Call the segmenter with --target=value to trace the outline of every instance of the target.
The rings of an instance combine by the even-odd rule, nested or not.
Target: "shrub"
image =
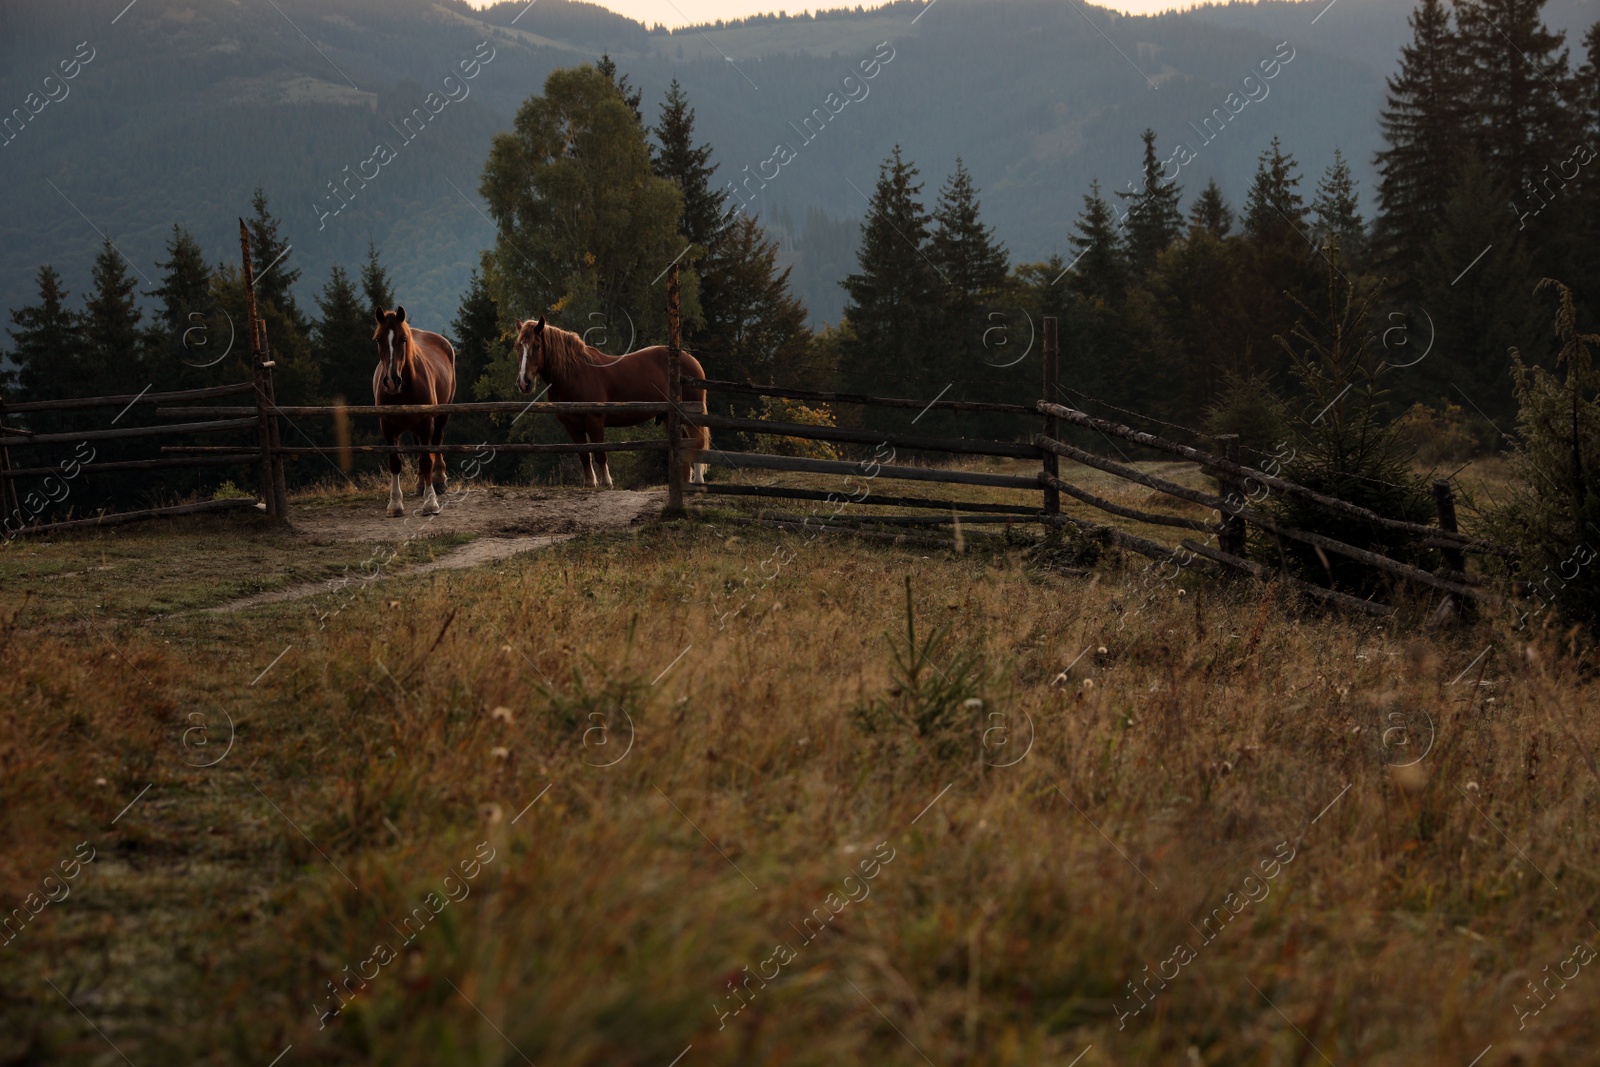
[[[763,397],[758,417],[766,420],[832,428],[837,425],[831,409],[825,404],[808,406],[799,401],[775,397]],[[828,442],[799,438],[762,435],[762,448],[772,454],[827,460],[838,458],[838,449]]]
[[[1401,443],[1422,463],[1430,466],[1461,462],[1486,451],[1484,443],[1472,429],[1474,423],[1460,406],[1446,401],[1441,409],[1417,402],[1394,422],[1394,430]]]
[[[1207,428],[1213,435],[1236,434],[1247,459],[1250,454],[1271,455],[1288,434],[1289,417],[1286,406],[1274,392],[1265,378],[1258,376],[1241,376],[1230,373],[1226,377],[1222,397],[1207,413]]]
[[[1565,617],[1594,627],[1600,620],[1600,566],[1594,565],[1596,545],[1600,545],[1600,374],[1594,367],[1591,346],[1600,345],[1600,335],[1578,333],[1571,290],[1557,281],[1545,278],[1537,288],[1553,287],[1559,296],[1554,326],[1560,345],[1555,371],[1526,366],[1518,349],[1512,348],[1514,386],[1519,405],[1517,442],[1510,462],[1515,475],[1511,499],[1494,515],[1496,531],[1521,550],[1521,571],[1535,583],[1535,596],[1554,604]]]

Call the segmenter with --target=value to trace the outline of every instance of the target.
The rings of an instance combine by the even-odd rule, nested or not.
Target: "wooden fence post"
[[[664,516],[680,516],[684,513],[681,463],[683,426],[681,412],[682,396],[680,298],[679,267],[674,263],[668,270],[668,397],[669,409],[665,422],[668,444],[667,456],[668,470],[668,496]]]
[[[1454,535],[1458,531],[1454,496],[1448,480],[1437,479],[1432,481],[1432,488],[1435,499],[1440,529]],[[1461,549],[1446,548],[1441,550],[1447,567],[1454,572],[1465,573],[1465,559]]]
[[[280,512],[275,490],[272,422],[270,388],[266,378],[269,371],[265,366],[260,344],[262,333],[258,326],[253,267],[248,229],[241,217],[239,227],[242,258],[242,273],[246,302],[246,317],[245,334],[249,348],[254,379],[260,453],[260,488],[261,498],[269,517],[277,517]]]
[[[272,371],[276,361],[272,359],[265,320],[259,320],[261,364],[264,371],[264,380],[269,417],[268,425],[270,438],[273,490],[278,507],[277,518],[287,519],[287,498],[285,467],[281,438],[281,427],[275,400],[275,388]]]
[[[1224,507],[1222,518],[1222,529],[1219,535],[1219,546],[1223,552],[1236,556],[1243,556],[1246,545],[1246,521],[1238,512],[1242,510],[1246,501],[1244,483],[1231,473],[1221,472],[1217,477],[1221,497],[1225,505],[1231,505],[1235,511],[1230,512]],[[1238,434],[1222,434],[1215,438],[1224,459],[1236,465],[1240,462],[1240,439]]]
[[[1057,394],[1059,378],[1059,355],[1057,317],[1047,315],[1043,321],[1043,397],[1052,404],[1058,402]],[[1046,483],[1044,490],[1044,511],[1047,516],[1060,515],[1060,493],[1054,486]],[[1053,477],[1059,477],[1059,457],[1053,452],[1046,449],[1042,451],[1042,469],[1044,474]],[[1043,434],[1053,439],[1060,439],[1059,419],[1047,413],[1044,417]]]

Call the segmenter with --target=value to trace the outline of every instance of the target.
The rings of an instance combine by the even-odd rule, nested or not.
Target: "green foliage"
[[[1393,423],[1398,438],[1419,462],[1431,466],[1460,463],[1474,456],[1486,453],[1491,445],[1474,428],[1483,426],[1482,419],[1475,419],[1459,405],[1447,401],[1436,407],[1419,402],[1413,405]]]
[[[1273,455],[1279,445],[1289,439],[1289,410],[1265,378],[1253,375],[1246,376],[1228,375],[1220,400],[1207,411],[1206,427],[1212,435],[1238,434],[1245,465],[1253,465],[1251,454],[1264,456]]]
[[[630,315],[642,339],[662,338],[665,332],[665,288],[658,280],[673,261],[686,262],[680,230],[684,199],[674,183],[653,173],[643,126],[610,77],[590,65],[554,71],[545,82],[543,95],[529,98],[518,111],[512,131],[494,137],[480,187],[499,232],[493,249],[484,254],[483,277],[502,314],[522,317],[563,311],[570,322],[587,323],[589,313]],[[683,280],[684,320],[692,325],[701,319],[694,274],[690,269]]]
[[[1289,428],[1294,454],[1284,466],[1285,477],[1314,491],[1352,503],[1390,518],[1425,524],[1432,516],[1431,498],[1411,468],[1410,455],[1392,426],[1385,422],[1386,380],[1395,370],[1376,349],[1369,324],[1376,291],[1358,292],[1340,269],[1341,257],[1336,241],[1323,248],[1328,260],[1325,310],[1315,311],[1301,303],[1302,315],[1288,338],[1278,337],[1302,389],[1304,406],[1291,414]],[[1430,561],[1417,537],[1327,510],[1296,495],[1274,493],[1260,506],[1285,526],[1320,534],[1403,561],[1422,564]],[[1328,585],[1367,592],[1384,579],[1355,561],[1285,538],[1265,553],[1273,563],[1281,561],[1298,577]]]
[[[1305,227],[1306,202],[1297,190],[1301,180],[1293,154],[1285,153],[1278,137],[1274,136],[1268,149],[1263,151],[1259,159],[1257,172],[1247,197],[1244,227],[1246,235],[1262,242],[1290,242],[1300,240]]]
[[[330,398],[338,397],[351,404],[373,403],[371,384],[376,361],[372,337],[374,328],[371,308],[357,292],[343,268],[335,266],[316,301],[319,317],[312,330],[311,354],[319,369],[321,385]]]
[[[885,634],[891,648],[891,686],[883,693],[856,706],[856,722],[870,734],[898,729],[933,744],[934,750],[945,757],[957,753],[981,731],[985,671],[981,655],[954,639],[948,624],[936,627],[919,641],[916,626],[910,576],[905,577],[906,602],[904,635]]]
[[[1600,334],[1579,332],[1573,296],[1567,286],[1546,278],[1538,288],[1554,288],[1558,299],[1554,328],[1560,344],[1555,372],[1524,363],[1520,353],[1513,350],[1515,385],[1519,405],[1517,443],[1510,461],[1515,475],[1511,499],[1497,513],[1497,524],[1521,551],[1521,571],[1534,585],[1537,598],[1554,603],[1563,616],[1593,627],[1600,625],[1600,563],[1595,554],[1600,542],[1600,371],[1594,365],[1594,348],[1600,345]]]
[[[1175,182],[1163,179],[1163,164],[1155,149],[1156,134],[1153,129],[1146,129],[1142,136],[1144,148],[1142,186],[1138,191],[1118,192],[1118,196],[1129,201],[1129,208],[1124,222],[1127,230],[1126,241],[1130,261],[1134,271],[1143,274],[1154,269],[1158,256],[1178,238],[1182,231],[1183,218],[1180,208],[1181,189]]]

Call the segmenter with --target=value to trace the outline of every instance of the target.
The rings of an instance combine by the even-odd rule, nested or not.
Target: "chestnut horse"
[[[586,343],[579,335],[547,324],[543,317],[518,323],[516,353],[519,360],[516,385],[523,394],[532,392],[535,378],[543,378],[549,385],[550,400],[558,402],[663,402],[667,397],[669,347],[658,345],[611,357]],[[618,413],[557,416],[575,443],[604,441],[605,426],[635,426],[651,419],[663,421],[660,416]],[[700,451],[710,448],[710,433],[706,427],[685,427],[690,442],[683,454],[682,478],[703,483],[705,465],[694,462]],[[592,453],[601,474],[597,480],[589,453],[580,453],[586,486],[613,486],[605,452]],[[683,411],[694,414],[706,413],[704,388],[683,388]],[[690,354],[680,351],[682,378],[704,378],[703,366]]]
[[[375,307],[376,330],[374,335],[379,361],[372,379],[375,406],[452,404],[455,392],[454,349],[448,340],[439,334],[411,328],[402,305],[390,313]],[[432,515],[442,510],[437,497],[446,491],[446,470],[443,456],[426,448],[442,444],[449,415],[380,415],[379,427],[388,445],[394,446],[402,434],[409,433],[422,448],[418,460],[418,494],[422,499],[421,514]],[[404,516],[401,487],[402,455],[390,452],[391,492],[387,513],[390,518]]]

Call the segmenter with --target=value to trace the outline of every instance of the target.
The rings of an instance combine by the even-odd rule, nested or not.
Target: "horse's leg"
[[[439,514],[441,508],[435,493],[432,477],[433,463],[433,455],[429,450],[432,436],[431,423],[426,423],[414,435],[419,446],[418,461],[418,473],[419,495],[422,499],[421,514],[427,516]]]
[[[708,427],[695,427],[694,432],[694,437],[696,444],[688,451],[687,456],[689,468],[689,479],[690,483],[704,484],[707,464],[697,461],[700,454],[710,449],[710,432]]]
[[[405,513],[401,483],[401,474],[403,467],[403,458],[399,452],[391,452],[388,456],[388,462],[391,475],[391,493],[387,511],[388,517],[402,517]],[[385,426],[381,427],[386,443],[392,447],[398,444],[400,434]]]
[[[561,416],[559,419],[574,443],[585,443],[587,438],[586,420],[576,416]],[[596,484],[589,452],[577,453],[582,479],[582,484],[586,487],[592,487]]]
[[[597,484],[602,483],[607,488],[613,488],[613,482],[609,472],[607,453],[603,452],[592,453],[600,471]],[[591,443],[603,443],[605,439],[603,415],[590,418],[587,435]]]
[[[447,493],[447,479],[445,455],[436,451],[433,456],[433,483],[436,494],[441,497]],[[444,443],[445,428],[449,415],[441,415],[434,418],[432,444],[436,447]]]

